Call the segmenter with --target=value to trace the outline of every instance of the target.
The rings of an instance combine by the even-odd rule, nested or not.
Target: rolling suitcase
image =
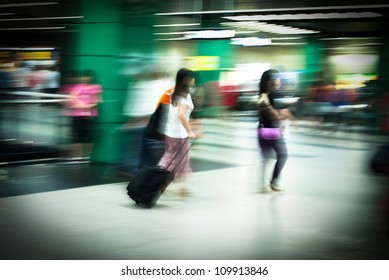
[[[131,180],[127,186],[126,190],[129,197],[137,204],[143,207],[152,208],[156,203],[168,186],[174,179],[174,170],[172,172],[160,166],[150,166],[144,165],[139,169],[135,175]],[[186,141],[181,148],[188,144]],[[192,141],[189,145],[189,148],[193,143]],[[176,156],[179,154],[180,150],[179,149]]]
[[[128,184],[127,189],[127,193],[131,199],[135,201],[139,205],[148,208],[150,208],[154,206],[159,198],[174,178],[174,173],[167,170],[159,166],[142,166]]]

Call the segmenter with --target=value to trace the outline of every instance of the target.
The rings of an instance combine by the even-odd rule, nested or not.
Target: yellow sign
[[[16,54],[16,58],[20,60],[47,60],[51,59],[51,52],[19,52],[17,53]]]
[[[221,67],[219,67],[220,58],[217,56],[189,56],[191,57],[187,57],[188,64],[188,68],[189,68],[195,71],[204,71],[217,70]]]

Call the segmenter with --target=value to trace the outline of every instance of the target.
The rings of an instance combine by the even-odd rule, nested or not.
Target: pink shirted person
[[[102,91],[101,86],[97,84],[86,84],[77,84],[73,86],[70,90],[69,94],[73,97],[68,101],[69,111],[69,115],[76,117],[94,117],[98,116],[97,108],[96,106],[100,100],[99,96]]]
[[[101,101],[101,97],[102,89],[100,85],[92,83],[93,75],[84,75],[86,76],[79,77],[77,82],[62,86],[62,92],[69,94],[69,99],[66,103],[66,108],[65,115],[72,117],[72,160],[89,160],[93,142],[93,119],[98,116],[97,104]]]

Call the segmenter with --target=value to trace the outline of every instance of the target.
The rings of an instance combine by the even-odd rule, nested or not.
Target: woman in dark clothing
[[[284,191],[279,185],[279,180],[281,172],[287,160],[288,153],[286,143],[281,134],[277,139],[265,139],[258,135],[258,139],[262,154],[263,164],[263,191],[267,191],[269,188],[274,191]],[[264,72],[261,78],[259,86],[259,96],[258,100],[259,112],[259,124],[258,128],[280,128],[280,123],[283,117],[274,107],[274,98],[272,93],[281,87],[280,73],[276,69],[271,69]],[[266,177],[266,169],[274,151],[276,154],[276,162],[270,181],[270,186]]]

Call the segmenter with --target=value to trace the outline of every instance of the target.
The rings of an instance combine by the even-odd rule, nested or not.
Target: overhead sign
[[[220,58],[217,56],[189,56],[191,57],[187,57],[188,67],[189,68],[195,71],[205,71],[218,70],[220,67]]]

